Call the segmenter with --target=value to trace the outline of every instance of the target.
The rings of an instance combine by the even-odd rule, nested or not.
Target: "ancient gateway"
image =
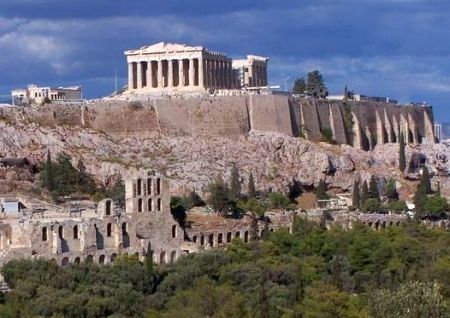
[[[268,58],[248,54],[247,59],[233,61],[223,53],[210,51],[202,46],[189,46],[182,44],[176,44],[161,42],[156,44],[139,49],[125,51],[128,65],[128,90],[136,92],[150,91],[163,91],[167,92],[180,91],[203,91],[207,89],[238,89],[244,87],[263,87],[268,85],[267,74],[267,66]]]
[[[31,200],[24,204],[27,208],[18,212],[0,213],[0,266],[12,258],[45,258],[53,260],[62,265],[90,260],[100,264],[111,263],[119,255],[136,255],[142,260],[147,255],[152,255],[154,263],[172,263],[182,255],[208,248],[218,247],[231,242],[232,238],[241,238],[245,243],[250,240],[251,227],[255,229],[258,236],[264,235],[264,231],[272,231],[281,226],[290,228],[293,218],[291,213],[283,213],[270,217],[269,222],[258,222],[256,230],[248,217],[230,222],[222,222],[217,226],[197,224],[187,228],[181,228],[170,212],[169,182],[159,175],[148,171],[141,171],[125,179],[125,209],[119,209],[111,199],[103,199],[96,207],[76,208],[63,208],[50,205],[43,206],[41,202],[37,204]]]

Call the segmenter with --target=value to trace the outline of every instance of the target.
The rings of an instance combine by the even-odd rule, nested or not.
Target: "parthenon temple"
[[[125,51],[128,65],[128,91],[199,91],[209,89],[239,89],[245,87],[263,87],[268,85],[267,74],[267,63],[269,59],[265,57],[250,55],[246,59],[234,61],[223,53],[210,51],[201,46],[192,47],[182,44],[174,44],[162,42],[139,49]]]

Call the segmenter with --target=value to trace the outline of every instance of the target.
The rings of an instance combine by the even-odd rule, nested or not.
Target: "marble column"
[[[128,89],[130,90],[134,89],[134,74],[133,63],[128,63]]]
[[[220,88],[220,63],[217,59],[215,62],[215,71],[216,87],[219,88]]]
[[[179,81],[178,86],[181,87],[185,85],[184,80],[183,61],[183,59],[179,59],[181,60],[178,60],[178,65],[179,77]]]
[[[216,88],[216,61],[214,60],[210,60],[211,68],[210,67],[211,79],[211,86],[212,88]]]
[[[157,87],[162,88],[164,87],[163,78],[163,67],[162,60],[158,60],[157,78]]]
[[[229,81],[230,78],[229,73],[229,65],[228,61],[225,61],[225,88],[229,89],[230,88]]]
[[[212,81],[212,64],[210,59],[208,59],[207,62],[207,85],[208,87],[212,87],[213,86]]]
[[[173,74],[173,60],[168,60],[168,87],[172,87],[174,86],[173,79],[174,79]]]
[[[153,86],[153,82],[152,65],[152,61],[148,61],[147,64],[147,88],[152,88]]]
[[[205,87],[204,74],[204,61],[202,57],[201,56],[198,60],[198,64],[199,84],[200,87]]]
[[[219,87],[222,88],[223,88],[224,80],[224,68],[223,61],[219,61]]]
[[[192,59],[189,59],[189,85],[190,87],[194,87],[195,85],[195,72],[194,63],[194,59],[190,58]]]
[[[139,61],[137,64],[137,89],[142,89],[143,80],[142,77],[143,70],[142,67],[142,62]]]

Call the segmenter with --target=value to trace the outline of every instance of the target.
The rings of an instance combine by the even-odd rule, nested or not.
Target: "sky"
[[[225,52],[229,57],[239,58],[249,54],[269,56],[269,83],[290,89],[295,79],[317,69],[322,73],[331,94],[342,94],[345,86],[358,93],[375,96],[383,96],[398,99],[402,102],[427,102],[433,105],[435,121],[450,123],[450,0],[191,0],[132,1],[118,0],[4,0],[0,2],[0,95],[8,95],[11,89],[32,84],[58,86],[83,85],[85,97],[101,97],[114,91],[115,73],[117,69],[119,85],[126,85],[127,69],[124,51],[163,41],[204,46],[211,50]]]

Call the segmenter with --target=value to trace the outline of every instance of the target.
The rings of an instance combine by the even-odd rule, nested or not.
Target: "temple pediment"
[[[126,54],[141,53],[145,54],[160,53],[186,52],[195,51],[202,51],[204,48],[201,46],[189,46],[184,44],[174,43],[158,42],[160,43],[152,44],[154,45],[145,46],[137,50],[132,50],[125,52]]]

